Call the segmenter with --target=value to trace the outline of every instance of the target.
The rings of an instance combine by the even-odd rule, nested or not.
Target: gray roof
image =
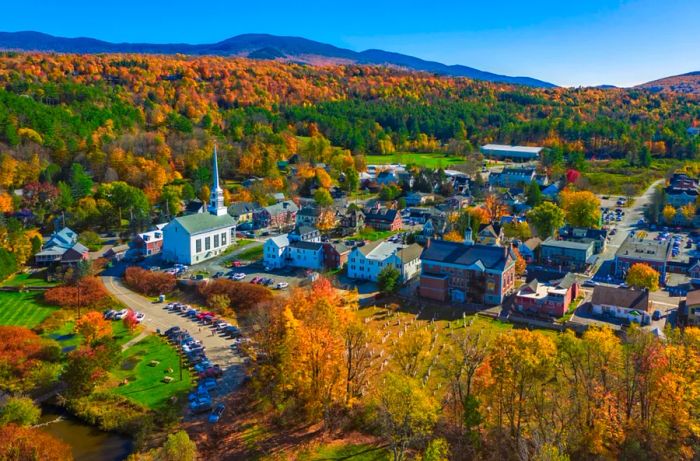
[[[640,310],[647,311],[649,307],[649,294],[648,290],[636,290],[627,288],[613,287],[600,285],[595,287],[593,293],[591,301],[593,305],[609,305]]]
[[[298,241],[294,241],[289,244],[289,248],[300,248],[298,249],[317,251],[322,248],[323,248],[323,244],[319,242]]]
[[[628,236],[616,252],[616,258],[625,258],[658,262],[663,262],[667,261],[671,250],[671,240],[659,241],[643,239]]]
[[[359,251],[364,254],[366,258],[376,260],[382,261],[395,254],[405,261],[409,261],[419,258],[422,248],[418,244],[407,245],[385,241],[378,241],[372,242],[362,247],[359,247]]]
[[[564,248],[568,249],[585,251],[594,244],[591,242],[578,242],[562,240],[556,240],[550,237],[543,242],[542,241],[541,247],[547,247]]]
[[[481,147],[481,149],[488,150],[494,150],[508,152],[526,153],[533,154],[539,154],[543,148],[541,147],[517,146],[506,145],[494,144],[487,144]]]
[[[216,216],[209,213],[200,213],[175,218],[172,222],[177,222],[191,235],[227,227],[232,227],[236,224],[236,220],[231,216],[227,214],[219,216]]]
[[[465,245],[464,243],[439,240],[434,240],[424,249],[421,255],[421,260],[428,261],[441,262],[465,266],[480,265],[487,269],[500,270],[504,270],[511,254],[508,248],[488,245]]]
[[[281,202],[265,207],[265,209],[269,212],[271,216],[275,216],[285,212],[290,212],[294,213],[299,211],[297,205],[293,202],[289,200]]]
[[[236,202],[231,204],[228,208],[228,212],[233,216],[238,216],[242,214],[252,213],[257,207],[255,203],[249,202]]]

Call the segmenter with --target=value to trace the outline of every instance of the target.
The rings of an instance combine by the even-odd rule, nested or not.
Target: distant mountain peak
[[[49,51],[65,53],[131,53],[204,55],[245,56],[255,59],[282,59],[287,61],[311,64],[336,62],[344,64],[353,63],[368,65],[387,65],[448,76],[463,77],[494,82],[525,85],[546,88],[556,87],[551,83],[528,77],[500,75],[461,65],[448,65],[398,53],[374,49],[358,52],[315,41],[301,37],[282,36],[260,33],[250,33],[234,36],[216,43],[195,45],[182,43],[159,44],[139,43],[113,43],[87,37],[65,38],[33,31],[0,32],[0,50]]]

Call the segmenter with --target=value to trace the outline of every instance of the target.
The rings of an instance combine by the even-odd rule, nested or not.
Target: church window
[[[219,235],[217,234],[218,235],[214,235],[213,242],[214,240],[214,248],[220,247],[219,246]]]
[[[196,253],[198,253],[202,251],[201,239],[197,239],[195,243],[196,245]]]
[[[222,246],[225,246],[227,243],[227,237],[225,232],[221,234],[221,242]]]
[[[211,238],[209,237],[205,237],[205,251],[206,251],[210,250],[211,246]]]

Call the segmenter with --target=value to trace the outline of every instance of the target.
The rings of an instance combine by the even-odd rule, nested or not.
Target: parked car
[[[206,317],[212,317],[216,315],[212,312],[208,311],[203,311],[195,315],[198,320],[201,320],[205,318]]]
[[[122,320],[127,315],[128,311],[128,309],[123,309],[118,311],[111,317],[115,320]]]
[[[221,277],[225,274],[223,272],[219,271],[217,272],[213,275],[213,279],[214,278],[216,279]]]
[[[249,281],[251,282],[249,283],[256,284],[257,284],[260,279],[260,277],[255,277]]]
[[[111,309],[108,309],[103,312],[103,318],[106,320],[111,320],[116,313],[117,312]]]
[[[652,315],[652,319],[655,321],[656,321],[660,320],[662,315],[660,310],[655,310]]]
[[[206,412],[212,410],[212,404],[211,399],[197,399],[197,400],[190,402],[189,408],[193,413],[198,414]]]
[[[140,323],[145,319],[145,314],[141,312],[136,312],[135,315],[136,320],[139,324]]]
[[[240,281],[244,279],[245,279],[246,275],[245,273],[236,273],[231,276],[232,281],[233,280]]]
[[[209,423],[217,423],[220,419],[225,409],[225,405],[223,403],[219,403],[210,414],[208,419]]]
[[[181,328],[178,326],[174,326],[164,331],[163,335],[169,337],[181,331]]]
[[[276,288],[279,289],[285,289],[289,286],[288,282],[283,281],[278,283],[277,282]]]

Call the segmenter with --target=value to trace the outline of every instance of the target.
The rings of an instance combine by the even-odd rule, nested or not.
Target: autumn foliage
[[[104,319],[103,315],[99,312],[93,311],[85,314],[75,322],[75,330],[84,337],[87,344],[91,344],[100,338],[110,336],[112,333],[112,325],[110,321]]]
[[[0,426],[0,459],[10,461],[38,460],[45,461],[69,461],[73,459],[72,450],[68,444],[41,430],[29,427],[24,427],[11,424],[4,426]]]
[[[649,265],[642,263],[636,263],[631,266],[627,272],[626,281],[628,285],[637,288],[645,288],[655,292],[659,287],[660,274]]]
[[[94,307],[98,306],[107,299],[108,294],[102,282],[95,277],[84,277],[74,285],[68,285],[51,288],[44,293],[44,298],[46,302],[63,307],[85,307],[89,306]]]
[[[226,279],[216,279],[200,285],[198,289],[199,293],[207,300],[208,305],[213,305],[212,298],[217,295],[225,295],[228,299],[229,303],[229,307],[237,311],[247,311],[261,303],[272,300],[272,294],[270,290],[262,286],[254,284],[237,282]]]
[[[15,326],[0,326],[0,370],[0,376],[5,384],[9,384],[9,379],[16,379],[21,380],[28,377],[35,368],[39,365],[41,361],[51,359],[50,345],[46,340],[27,328]]]
[[[126,268],[124,275],[124,280],[127,285],[134,290],[150,296],[155,296],[172,292],[175,289],[177,281],[174,275],[161,272],[147,270],[136,266]]]

